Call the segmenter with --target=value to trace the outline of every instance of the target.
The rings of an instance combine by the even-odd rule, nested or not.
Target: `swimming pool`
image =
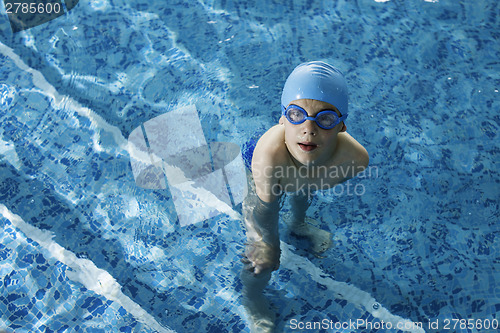
[[[197,1],[162,2],[157,1],[82,1],[60,18],[14,34],[4,8],[0,17],[0,163],[1,257],[0,328],[10,332],[248,332],[246,317],[240,303],[239,258],[245,238],[236,201],[228,212],[181,225],[172,186],[148,189],[138,186],[131,161],[130,136],[137,127],[149,134],[146,123],[169,112],[194,106],[201,128],[184,128],[187,136],[203,143],[226,142],[241,145],[275,123],[279,117],[281,88],[287,75],[299,62],[320,59],[333,63],[345,73],[350,89],[349,132],[369,150],[371,171],[315,198],[308,214],[334,233],[335,248],[327,251],[326,258],[316,258],[302,249],[303,244],[282,232],[283,264],[271,281],[267,295],[277,311],[279,331],[393,332],[397,323],[407,324],[408,331],[433,331],[437,322],[440,332],[489,332],[500,318],[499,190],[500,64],[499,27],[500,7],[497,1],[317,1]],[[306,329],[318,323],[329,325],[320,329]]]

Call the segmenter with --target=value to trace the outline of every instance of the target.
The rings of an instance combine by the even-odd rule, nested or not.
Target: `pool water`
[[[266,294],[278,314],[277,325],[279,332],[309,331],[324,332],[493,332],[500,319],[499,157],[500,99],[500,4],[493,0],[460,2],[448,0],[266,1],[100,1],[81,1],[63,16],[30,29],[13,33],[4,6],[0,18],[0,285],[0,331],[12,332],[249,332],[248,320],[241,304],[240,257],[245,239],[239,203],[223,213],[181,224],[172,186],[148,188],[137,186],[129,137],[134,130],[168,112],[194,106],[201,128],[185,127],[176,144],[189,144],[194,136],[198,145],[224,141],[242,146],[279,120],[281,89],[289,72],[300,62],[323,59],[344,71],[350,90],[350,114],[346,128],[370,153],[370,168],[363,175],[315,196],[307,215],[332,234],[335,245],[320,259],[307,251],[304,243],[290,236],[282,225],[282,266],[273,276]],[[283,217],[290,208],[285,199]]]

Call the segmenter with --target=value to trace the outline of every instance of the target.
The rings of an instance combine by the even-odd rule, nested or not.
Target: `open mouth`
[[[302,150],[308,152],[315,150],[318,146],[315,144],[308,142],[300,142],[302,143],[298,143],[298,144],[301,149]]]

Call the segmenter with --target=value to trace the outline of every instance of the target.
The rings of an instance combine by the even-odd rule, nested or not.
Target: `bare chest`
[[[344,179],[347,178],[343,169],[337,166],[332,166],[328,167],[324,166],[314,167],[302,167],[288,166],[281,169],[281,174],[277,174],[282,191],[287,192],[307,191],[311,192],[319,190],[326,190],[336,185]]]

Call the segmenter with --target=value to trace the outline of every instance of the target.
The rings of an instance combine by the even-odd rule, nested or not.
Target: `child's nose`
[[[312,120],[306,120],[302,125],[302,131],[305,135],[306,134],[316,135],[317,131],[318,131],[316,122]]]

